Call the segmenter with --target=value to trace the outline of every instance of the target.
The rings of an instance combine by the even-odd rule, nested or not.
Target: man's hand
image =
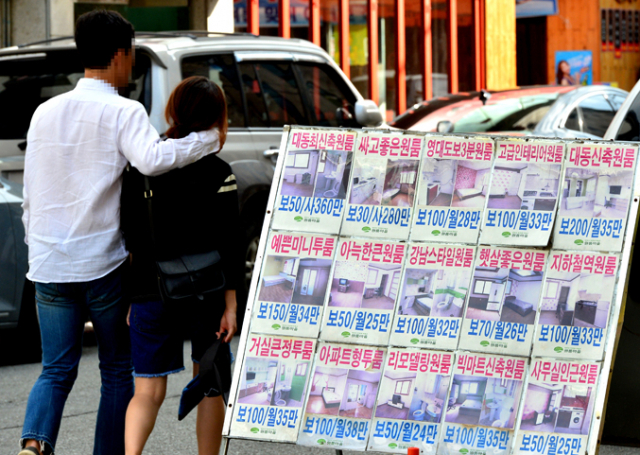
[[[227,290],[225,293],[225,298],[226,308],[221,320],[219,332],[216,333],[218,338],[219,339],[222,334],[227,333],[223,341],[227,343],[231,341],[237,329],[236,315],[237,309],[236,294],[235,290]]]

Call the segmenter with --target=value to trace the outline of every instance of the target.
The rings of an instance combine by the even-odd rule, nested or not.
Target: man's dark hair
[[[98,69],[108,67],[112,59],[119,49],[123,49],[127,51],[131,50],[135,33],[133,25],[124,18],[117,11],[95,10],[80,16],[76,23],[75,40],[84,68]]]

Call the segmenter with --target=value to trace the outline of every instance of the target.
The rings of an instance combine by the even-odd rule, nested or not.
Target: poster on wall
[[[412,241],[421,240],[435,242],[458,243],[477,243],[478,236],[488,192],[494,145],[494,141],[489,138],[476,137],[466,138],[455,136],[428,136],[426,141],[418,183],[418,193],[411,237]]]
[[[497,455],[506,455],[510,453],[514,438],[514,430],[527,369],[527,359],[465,352],[457,353],[453,373],[453,378],[447,402],[447,408],[438,453],[449,455],[458,454]]]
[[[601,360],[604,352],[605,337],[608,327],[620,255],[582,252],[551,251],[549,257],[532,354],[533,356]]]
[[[558,14],[557,0],[515,0],[516,6],[516,18],[535,17],[553,15]]]
[[[544,250],[518,249],[490,247],[478,247],[477,257],[468,296],[467,305],[460,338],[459,348],[482,352],[528,356],[531,350],[536,315],[542,290],[543,278],[548,252]]]
[[[341,238],[336,256],[321,332],[321,339],[331,341],[345,341],[373,345],[387,345],[393,321],[393,317],[400,288],[402,271],[407,245],[402,243],[395,243],[373,240],[356,240]]]
[[[599,363],[552,359],[533,358],[531,362],[514,452],[518,455],[532,454],[549,455],[561,454],[582,455],[586,453],[588,436],[593,416],[596,388],[600,367]]]
[[[407,453],[408,447],[419,447],[422,454],[435,454],[443,412],[447,410],[446,400],[450,382],[454,354],[450,352],[442,352],[412,349],[390,349],[380,384],[380,390],[378,394],[371,435],[369,439],[368,450],[393,453]]]
[[[458,344],[458,339],[462,322],[463,309],[468,294],[476,248],[472,246],[454,246],[435,244],[409,243],[408,259],[403,276],[396,314],[390,338],[390,344],[396,346],[412,346],[436,349],[455,349]]]
[[[480,242],[485,244],[546,246],[551,233],[559,194],[561,174],[565,145],[554,141],[511,139],[496,141],[496,157],[494,161]]]
[[[386,348],[351,345],[331,344],[321,342],[318,347],[313,370],[309,384],[303,420],[300,428],[297,444],[307,446],[364,451],[372,428],[372,417],[386,355]]]
[[[294,128],[290,133],[282,176],[279,184],[272,224],[272,229],[280,229],[335,234],[339,232],[345,208],[345,202],[353,153],[356,144],[357,132],[334,132],[299,130]]]
[[[365,131],[359,135],[355,157],[347,208],[340,234],[367,237],[407,240],[409,235],[421,154],[425,137],[413,134],[383,133]]]
[[[297,233],[271,232],[265,254],[252,314],[251,331],[255,333],[286,334],[292,336],[316,338],[318,336],[325,297],[329,288],[330,272],[337,245],[337,237]]]
[[[556,78],[553,83],[559,85],[589,85],[593,84],[592,51],[579,50],[581,51],[555,51],[555,58]]]
[[[306,339],[257,335],[252,333],[247,340],[247,346],[244,358],[230,433],[231,437],[288,442],[295,442],[302,417],[304,399],[307,391],[316,343],[314,339]]]
[[[562,192],[555,227],[553,245],[556,249],[609,251],[617,252],[621,250],[629,205],[632,194],[633,180],[638,147],[633,145],[614,143],[573,143],[567,145],[563,180],[561,184]]]
[[[279,20],[278,11],[278,2],[274,2],[269,0],[259,0],[259,24],[261,28],[264,27],[270,28],[278,27]],[[309,2],[302,0],[290,0],[290,27],[308,27],[309,9]],[[234,19],[235,27],[246,27],[248,14],[247,5],[247,0],[234,0]]]

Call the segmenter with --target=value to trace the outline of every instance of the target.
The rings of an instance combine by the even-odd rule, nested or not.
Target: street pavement
[[[96,346],[86,346],[83,351],[78,378],[67,402],[56,449],[57,455],[91,455],[93,446],[93,433],[95,425],[100,386],[97,350]],[[177,420],[179,400],[182,389],[189,381],[192,375],[192,364],[188,362],[185,371],[169,376],[167,395],[158,417],[155,428],[147,444],[145,453],[156,455],[198,454],[195,436],[195,411],[181,422]],[[28,394],[40,371],[40,364],[27,364],[15,366],[0,366],[0,455],[18,454],[18,446]],[[298,455],[327,455],[330,451],[319,449],[301,448],[294,445],[232,440],[229,447],[229,454]],[[640,448],[631,448],[615,446],[602,446],[599,455],[640,455]],[[184,359],[190,359],[190,344],[187,340],[185,346]],[[231,344],[235,354],[240,338],[236,337]],[[354,451],[344,454],[355,455]]]

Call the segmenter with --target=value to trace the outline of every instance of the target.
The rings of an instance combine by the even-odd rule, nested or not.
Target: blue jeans
[[[98,410],[94,446],[94,455],[124,455],[124,437],[126,409],[133,394],[133,382],[129,332],[126,320],[128,305],[122,294],[122,266],[105,277],[88,282],[74,283],[36,283],[36,296],[43,350],[43,369],[29,396],[23,430],[22,439],[32,439],[46,442],[48,451],[54,450],[66,400],[75,382],[82,349],[82,340],[85,320],[88,313],[93,325],[98,344],[99,364],[102,382],[100,403]]]

